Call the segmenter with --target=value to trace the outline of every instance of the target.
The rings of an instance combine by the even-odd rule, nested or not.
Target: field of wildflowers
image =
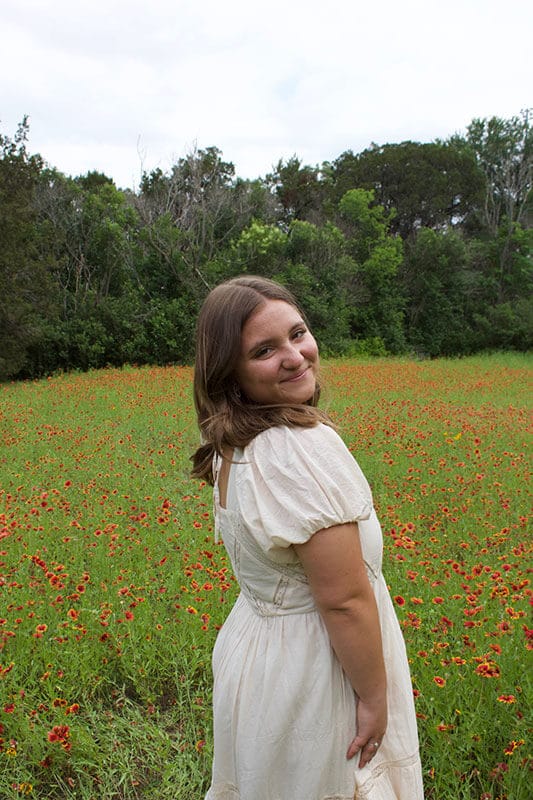
[[[208,784],[211,754],[210,707],[210,656],[215,637],[238,591],[222,546],[213,543],[210,489],[188,478],[189,456],[197,440],[190,390],[191,370],[182,367],[109,370],[0,386],[0,797],[48,800],[200,800]],[[527,800],[531,784],[530,721],[531,624],[526,612],[531,599],[530,469],[531,443],[529,438],[532,361],[528,356],[498,355],[447,361],[375,360],[325,363],[325,403],[369,479],[385,535],[385,575],[391,587],[410,656],[428,800]]]

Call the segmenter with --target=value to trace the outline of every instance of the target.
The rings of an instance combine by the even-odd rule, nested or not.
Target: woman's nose
[[[283,359],[283,365],[288,368],[294,368],[299,366],[304,362],[304,357],[300,350],[298,346],[291,343],[286,347]]]

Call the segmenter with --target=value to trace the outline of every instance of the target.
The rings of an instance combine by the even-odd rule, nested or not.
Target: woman
[[[193,457],[193,474],[214,484],[215,526],[222,536],[242,592],[218,635],[213,655],[214,687],[214,760],[211,786],[205,800],[418,800],[423,796],[412,689],[403,639],[381,571],[382,536],[368,484],[355,461],[317,404],[320,392],[318,347],[293,296],[283,287],[263,278],[244,276],[222,283],[207,296],[198,320],[194,392],[202,443]]]

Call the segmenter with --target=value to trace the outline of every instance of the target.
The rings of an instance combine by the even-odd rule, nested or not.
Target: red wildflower
[[[405,604],[405,600],[403,596],[399,595],[396,595],[394,598],[395,601],[399,606],[403,606]]]
[[[501,695],[498,697],[498,701],[504,703],[508,704],[512,704],[516,702],[516,699],[514,695],[510,694],[508,695]]]
[[[509,765],[504,762],[498,762],[489,774],[489,779],[494,780],[500,778],[501,780],[501,775],[509,770]]]
[[[51,731],[49,731],[47,735],[48,741],[54,743],[59,743],[66,750],[70,750],[72,744],[68,741],[70,737],[70,730],[69,726],[65,725],[58,725],[53,727]]]
[[[497,664],[493,661],[485,660],[479,664],[476,668],[475,672],[482,677],[489,678],[496,678],[500,677],[500,670]]]
[[[512,740],[509,744],[504,750],[504,754],[508,755],[512,755],[516,749],[520,747],[524,744],[524,739],[519,739],[521,740]]]

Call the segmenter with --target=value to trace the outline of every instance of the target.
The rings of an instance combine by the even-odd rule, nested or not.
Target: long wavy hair
[[[331,424],[328,416],[317,408],[321,385],[317,379],[314,396],[304,405],[262,405],[249,400],[241,391],[235,375],[236,364],[240,354],[242,330],[248,319],[268,300],[281,300],[296,308],[307,324],[305,314],[290,291],[273,281],[258,276],[241,276],[229,280],[214,288],[205,299],[197,321],[194,379],[194,400],[202,443],[191,458],[193,464],[192,475],[213,484],[212,464],[215,453],[222,455],[225,448],[244,447],[257,435],[268,428],[281,425],[311,427],[320,422]]]

